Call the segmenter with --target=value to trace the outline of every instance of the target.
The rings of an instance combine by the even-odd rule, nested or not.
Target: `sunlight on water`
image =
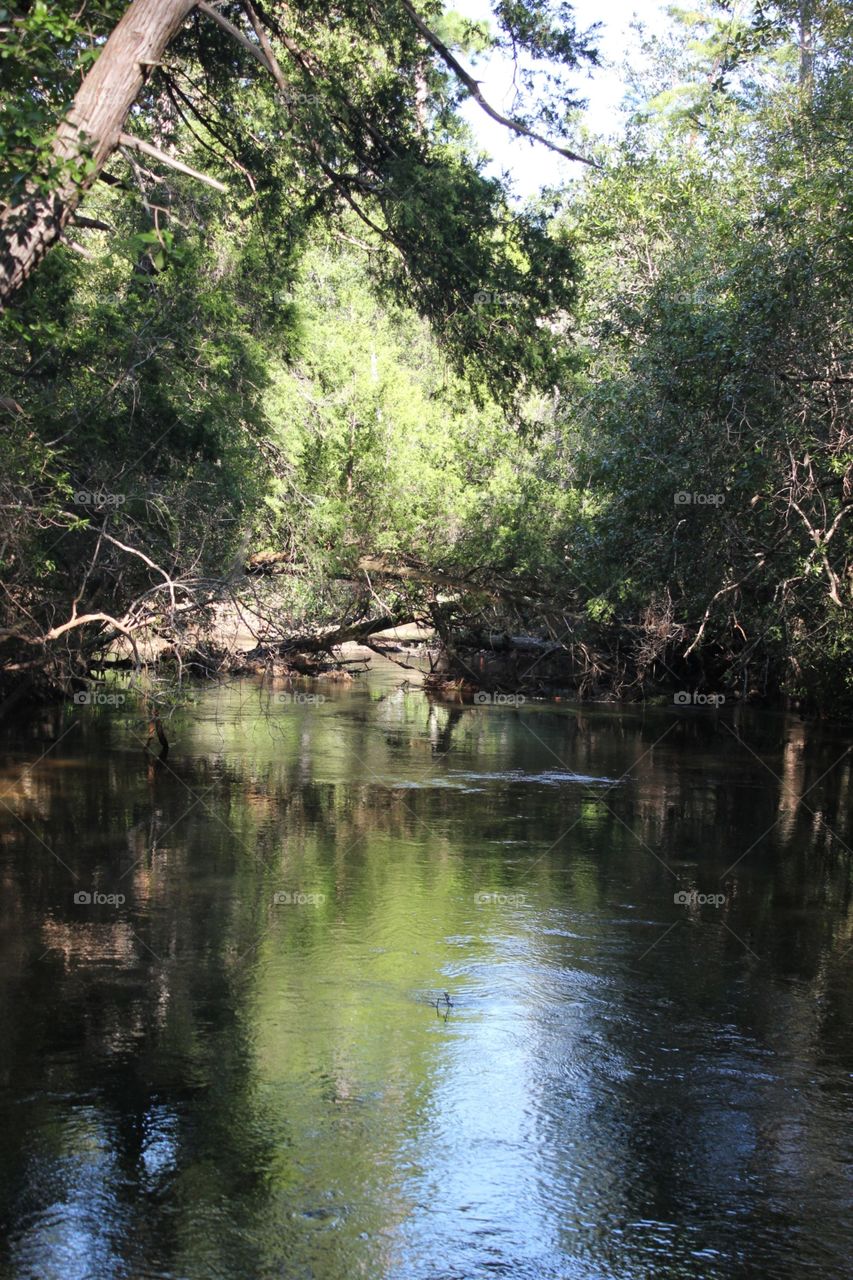
[[[205,690],[174,721],[174,747],[164,762],[141,752],[131,715],[52,713],[2,742],[2,998],[0,1203],[5,1241],[1,1275],[19,1278],[189,1277],[442,1280],[772,1276],[842,1276],[849,1247],[853,930],[849,894],[849,764],[842,738],[770,717],[723,725],[719,717],[529,706],[519,709],[435,705],[382,670],[368,682],[327,690],[322,703],[282,703],[252,681]]]

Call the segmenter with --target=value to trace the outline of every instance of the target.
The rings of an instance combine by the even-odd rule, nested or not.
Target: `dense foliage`
[[[600,167],[519,212],[483,170],[457,112],[461,86],[397,8],[294,9],[280,36],[312,52],[285,105],[226,32],[196,14],[146,88],[134,128],[228,186],[226,194],[122,152],[83,203],[84,218],[25,287],[1,320],[2,653],[7,673],[48,669],[61,684],[113,635],[152,622],[169,638],[213,601],[248,597],[242,564],[262,552],[290,568],[275,581],[276,630],[387,610],[454,610],[457,622],[526,631],[583,652],[615,689],[676,687],[803,696],[815,710],[853,709],[851,367],[853,281],[851,19],[847,6],[826,2],[709,6],[672,15],[670,37],[634,50],[630,113],[620,139],[590,141]],[[3,173],[8,191],[31,178],[45,153],[44,136],[116,12],[34,4],[6,21],[18,39],[16,67],[4,60]],[[590,53],[572,26],[554,24],[544,4],[500,5],[494,33],[432,8],[432,29],[461,57],[513,40],[553,71]],[[519,123],[571,137],[572,118],[558,84],[547,93],[533,83]],[[365,573],[364,560],[418,569],[416,584]],[[55,634],[83,614],[105,615]],[[241,6],[220,6],[237,23]]]
[[[741,37],[751,56],[714,94],[708,89],[720,64],[720,23],[689,15],[680,59],[667,49],[651,51],[669,68],[678,65],[685,80],[647,98],[623,141],[565,213],[587,253],[587,291],[581,320],[588,355],[582,392],[567,409],[580,443],[573,456],[576,480],[595,500],[595,516],[573,540],[577,564],[597,602],[614,614],[646,622],[659,661],[693,652],[720,688],[782,688],[835,708],[853,695],[850,655],[853,465],[851,446],[853,225],[848,177],[851,154],[850,14],[837,5],[808,7],[814,25],[796,48],[777,25],[764,24],[759,50]],[[652,62],[650,79],[660,81],[664,69]]]

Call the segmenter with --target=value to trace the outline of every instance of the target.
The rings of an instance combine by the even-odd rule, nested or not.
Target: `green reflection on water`
[[[843,738],[779,720],[552,709],[439,706],[382,678],[299,704],[251,681],[204,692],[174,717],[167,760],[144,755],[133,713],[47,716],[4,744],[2,1015],[9,1034],[0,1054],[3,1133],[0,1186],[8,1276],[436,1277],[723,1276],[737,1274],[745,1238],[768,1275],[794,1275],[788,1224],[798,1231],[797,1267],[833,1274],[850,1238],[841,1207],[850,1190],[848,1139],[838,1117],[850,1115],[851,1022],[845,984],[853,959],[847,842],[850,771]],[[675,903],[677,890],[722,895],[722,905]],[[123,896],[123,903],[74,903],[78,892]]]

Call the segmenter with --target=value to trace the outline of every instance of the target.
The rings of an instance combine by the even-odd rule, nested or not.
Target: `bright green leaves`
[[[49,4],[41,0],[20,9],[3,9],[0,23],[0,198],[14,197],[28,179],[40,179],[46,184],[56,179],[50,160],[52,138],[56,125],[69,106],[79,80],[97,56],[100,45],[125,8],[115,0],[99,5],[96,12],[67,0]]]
[[[780,685],[796,662],[796,690],[824,698],[833,677],[843,687],[839,663],[853,633],[853,529],[846,516],[853,480],[850,451],[853,254],[846,232],[846,172],[839,148],[850,132],[851,112],[837,91],[850,75],[818,31],[814,100],[808,102],[786,61],[774,68],[763,30],[757,55],[765,78],[750,80],[749,48],[740,44],[737,110],[719,110],[713,125],[694,112],[687,134],[679,120],[650,114],[640,119],[603,173],[592,175],[565,216],[584,252],[585,272],[577,319],[587,358],[580,398],[566,410],[580,437],[574,464],[599,504],[592,520],[567,529],[566,536],[589,593],[592,616],[606,620],[600,602],[616,604],[618,617],[641,628],[646,611],[662,598],[691,638],[710,601],[714,603],[704,635],[704,661],[733,685],[749,662],[767,661]],[[695,87],[706,93],[703,66],[722,52],[712,43],[691,45],[693,62],[672,57],[669,83],[691,64],[695,78],[682,85],[686,102]],[[690,35],[720,29],[706,12],[689,17]],[[807,637],[832,633],[839,639],[847,627],[847,641],[826,647]]]

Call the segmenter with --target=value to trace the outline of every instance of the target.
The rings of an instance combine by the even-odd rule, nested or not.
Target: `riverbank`
[[[131,635],[113,635],[103,650],[64,652],[53,670],[48,660],[3,689],[6,711],[23,702],[43,702],[81,695],[115,671],[146,671],[165,692],[166,702],[172,702],[171,686],[190,681],[250,676],[347,681],[367,672],[379,657],[397,664],[411,681],[443,699],[461,702],[492,702],[509,705],[552,700],[618,704],[655,703],[687,707],[763,706],[841,722],[851,719],[840,706],[831,711],[811,701],[791,697],[772,674],[768,660],[734,669],[730,655],[706,652],[687,661],[674,644],[650,644],[646,635],[577,618],[561,632],[554,625],[539,625],[524,632],[474,625],[469,611],[454,619],[455,600],[413,606],[318,626],[285,624],[267,583],[267,596],[256,590],[251,601],[212,602],[186,618],[140,629]]]

